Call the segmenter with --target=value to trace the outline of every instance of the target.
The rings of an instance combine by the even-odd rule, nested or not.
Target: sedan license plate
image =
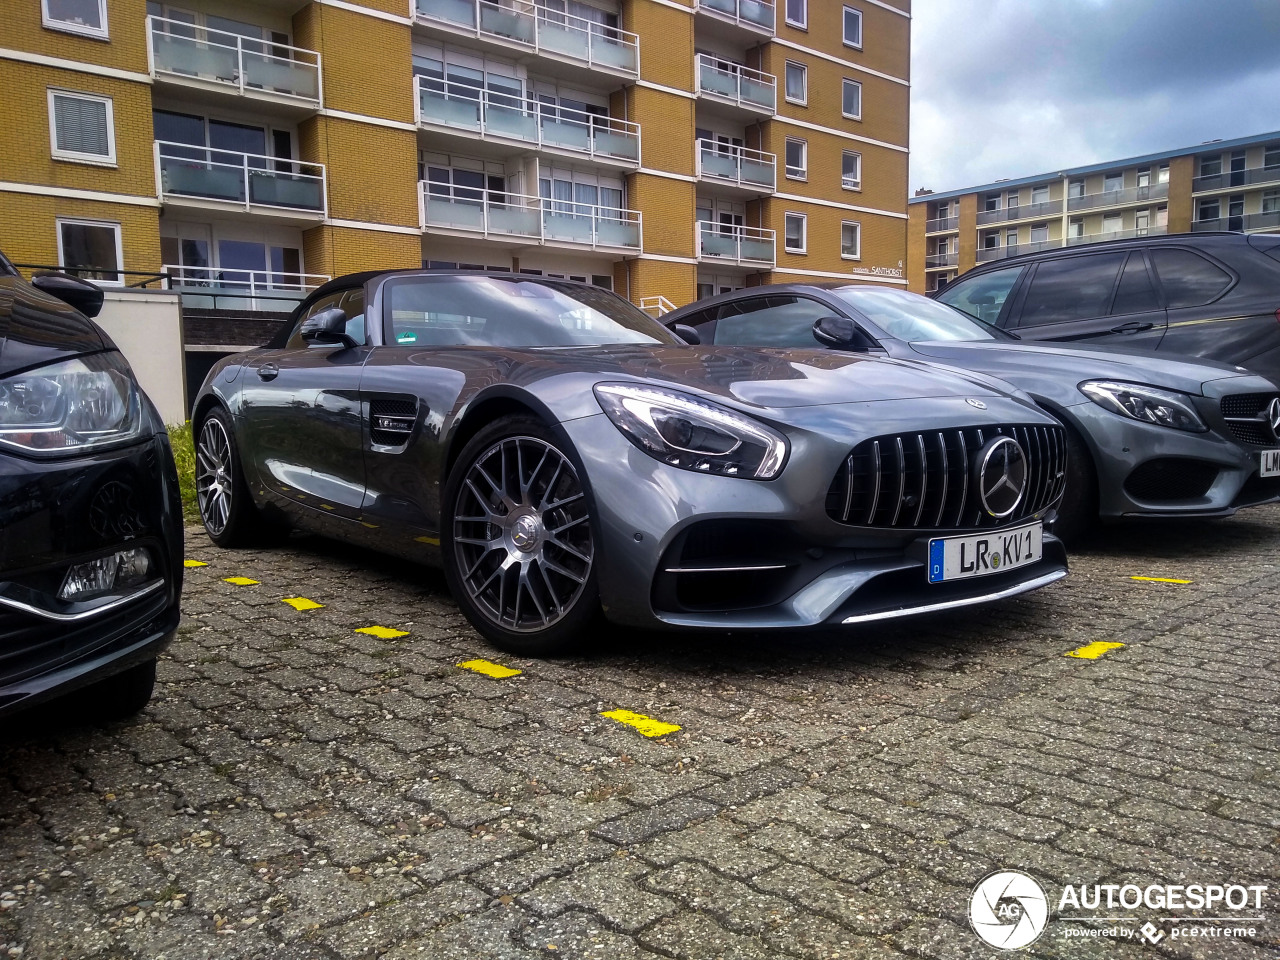
[[[1280,476],[1280,449],[1273,449],[1261,451],[1261,458],[1260,477],[1267,477]]]
[[[1042,558],[1042,524],[1037,522],[1022,527],[982,534],[957,537],[931,539],[929,543],[929,557],[928,578],[931,583],[949,581],[998,573],[1037,562]]]

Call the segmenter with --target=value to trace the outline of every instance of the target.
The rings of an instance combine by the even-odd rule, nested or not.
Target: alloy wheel
[[[231,443],[223,423],[216,417],[209,417],[202,426],[196,449],[197,464],[196,475],[197,500],[201,517],[212,535],[219,536],[225,531],[229,522],[232,504],[233,486]]]

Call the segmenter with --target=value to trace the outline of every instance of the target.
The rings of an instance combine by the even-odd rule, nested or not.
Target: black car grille
[[[388,396],[376,398],[370,401],[370,432],[372,441],[376,444],[387,446],[401,446],[408,442],[416,421],[417,401],[410,397]]]
[[[1222,398],[1220,405],[1221,411],[1229,429],[1235,437],[1243,442],[1261,445],[1273,445],[1277,443],[1277,438],[1270,428],[1266,413],[1268,407],[1279,394],[1273,393],[1252,393],[1230,395]]]
[[[1125,491],[1135,499],[1150,502],[1172,501],[1199,498],[1206,494],[1218,476],[1219,468],[1216,464],[1198,460],[1174,458],[1158,458],[1143,463],[1128,475],[1124,484]]]
[[[878,437],[861,442],[850,453],[835,476],[827,494],[826,511],[831,518],[842,523],[868,527],[950,529],[993,527],[1016,522],[1046,509],[1059,499],[1065,486],[1066,451],[1065,434],[1061,427],[1006,425],[989,425]],[[1027,481],[1023,498],[1011,515],[995,519],[981,505],[974,477],[975,457],[985,444],[998,435],[1013,437],[1023,449],[1027,463]]]

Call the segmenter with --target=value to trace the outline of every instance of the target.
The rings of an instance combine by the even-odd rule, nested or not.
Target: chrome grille
[[[1220,400],[1220,409],[1229,429],[1236,438],[1244,442],[1260,445],[1274,445],[1277,441],[1271,430],[1266,417],[1267,408],[1277,393],[1251,393],[1225,396]]]
[[[1065,485],[1067,453],[1062,427],[1010,425],[987,425],[877,437],[858,444],[847,456],[829,488],[826,503],[827,514],[838,522],[858,526],[908,529],[966,529],[1009,525],[1045,510],[1061,497]],[[998,435],[1013,437],[1023,449],[1027,463],[1027,483],[1024,496],[1012,515],[997,519],[985,512],[973,486],[973,459],[986,443]]]

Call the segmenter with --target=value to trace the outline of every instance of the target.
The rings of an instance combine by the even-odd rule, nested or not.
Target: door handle
[[[1148,330],[1153,328],[1154,324],[1150,322],[1131,321],[1112,328],[1110,332],[1120,334],[1131,334]]]
[[[261,380],[268,381],[275,379],[279,373],[279,368],[277,364],[273,362],[267,362],[257,368],[257,375]]]

